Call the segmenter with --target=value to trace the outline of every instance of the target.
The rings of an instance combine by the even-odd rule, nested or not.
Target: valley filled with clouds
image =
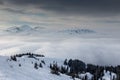
[[[50,30],[43,28],[33,27],[33,28],[27,25],[22,25],[24,26],[14,27],[8,28],[1,31],[1,35],[0,44],[1,45],[0,50],[0,55],[4,55],[5,56],[22,53],[31,52],[41,54],[43,54],[48,57],[58,58],[62,59],[69,58],[79,59],[84,61],[87,63],[92,63],[102,65],[115,65],[119,64],[119,59],[120,53],[119,55],[120,49],[120,38],[118,37],[114,37],[100,33],[99,32],[88,29],[80,29],[73,28],[75,29],[60,30],[56,31]]]

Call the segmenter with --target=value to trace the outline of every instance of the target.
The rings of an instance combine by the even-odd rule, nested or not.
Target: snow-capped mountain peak
[[[95,31],[88,29],[66,29],[68,30],[59,31],[63,33],[76,34],[82,34],[91,33],[95,33]]]
[[[24,25],[20,27],[21,31],[27,31],[25,30],[29,31],[27,30],[33,30],[33,28],[31,28],[31,27],[27,25]]]
[[[18,26],[11,27],[6,30],[5,31],[13,33],[18,33],[28,31],[32,31],[34,29],[32,28],[31,27],[27,25],[22,25],[24,26],[16,27]]]

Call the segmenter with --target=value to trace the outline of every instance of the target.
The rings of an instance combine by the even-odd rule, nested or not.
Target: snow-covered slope
[[[60,76],[55,75],[50,73],[49,64],[55,60],[60,63],[61,63],[61,61],[56,59],[48,58],[43,58],[41,57],[36,59],[40,59],[38,60],[37,60],[33,58],[29,58],[26,56],[25,56],[21,58],[17,58],[17,61],[11,61],[10,62],[9,57],[4,56],[0,56],[0,80],[72,80],[69,76],[61,74]],[[35,61],[36,63],[40,63],[42,59],[43,60],[45,61],[45,64],[41,64],[43,65],[43,68],[41,68],[35,69],[34,66]]]
[[[30,56],[25,54],[25,55],[20,56],[15,59],[11,58],[13,57],[4,56],[0,56],[0,80],[73,80],[73,78],[72,77],[65,74],[60,73],[60,75],[52,74],[50,68],[50,64],[52,63],[56,63],[57,61],[58,66],[62,66],[64,65],[64,61],[59,59],[53,58],[47,58],[43,56],[42,57],[40,56]],[[111,76],[109,71],[104,71],[104,76],[103,74],[102,80],[110,80],[117,77],[115,73],[111,73]],[[79,76],[81,78],[77,79],[79,78],[74,78],[74,80],[81,80],[87,76],[87,80],[92,80],[93,76],[91,73],[87,72],[85,73],[80,73]],[[36,62],[37,64],[37,69],[35,66]],[[40,65],[41,63],[41,67]]]

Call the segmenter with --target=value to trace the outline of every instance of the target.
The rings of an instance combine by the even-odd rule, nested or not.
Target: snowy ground
[[[51,62],[53,62],[53,59],[45,58],[40,58],[41,60],[45,60],[46,64],[45,66],[44,64],[44,68],[35,69],[34,66],[33,64],[36,63],[34,62],[38,62],[38,61],[33,59],[23,58],[18,59],[18,62],[12,61],[7,61],[8,57],[2,57],[4,56],[0,57],[0,80],[72,80],[69,76],[63,75],[61,74],[60,76],[56,76],[56,75],[50,73],[50,70],[48,64]],[[21,67],[19,67],[19,64],[21,64]],[[33,61],[33,63],[32,65],[32,63]]]
[[[71,77],[64,74],[57,75],[53,74],[51,74],[49,66],[51,62],[52,64],[54,61],[57,62],[58,66],[64,65],[63,64],[63,60],[53,58],[41,57],[36,57],[37,59],[32,58],[28,58],[28,56],[18,57],[17,56],[17,61],[10,60],[10,57],[6,56],[0,56],[0,80],[73,80]],[[104,75],[103,78],[102,76],[103,80],[108,80],[113,79],[113,75],[116,79],[116,75],[115,73],[111,73],[112,76],[110,76],[110,72],[109,71],[105,72],[107,71],[104,71]],[[86,73],[82,74],[84,73],[82,73],[78,75],[82,78],[86,76],[84,75],[87,75],[88,80],[91,80],[93,76],[93,75],[88,72]],[[35,69],[34,67],[34,63],[39,63],[37,64],[41,63],[41,60],[44,60],[45,64],[42,63],[43,68],[42,66],[42,68],[38,67],[38,69]],[[75,80],[82,80],[80,79],[74,78],[76,79]],[[21,66],[18,65],[20,64]]]

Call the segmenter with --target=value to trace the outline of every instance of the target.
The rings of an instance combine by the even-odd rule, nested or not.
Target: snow
[[[32,28],[31,27],[27,25],[22,25],[24,26],[16,27],[18,26],[12,27],[11,27],[6,30],[5,31],[13,33],[18,33],[28,31],[32,31]]]
[[[74,35],[72,34],[76,35],[74,34],[80,34],[78,35],[82,34],[86,34],[97,33],[95,31],[88,29],[81,29],[77,28],[79,29],[75,28],[77,29],[72,29],[62,30],[58,32],[65,34],[63,33]]]
[[[17,56],[17,61],[10,60],[10,57],[6,56],[0,56],[0,80],[74,80],[71,77],[64,74],[57,75],[53,74],[50,73],[50,69],[49,67],[50,63],[53,63],[54,61],[57,62],[58,66],[64,65],[63,64],[63,60],[56,58],[39,57],[35,57],[38,59],[31,58],[28,58],[28,56],[18,57]],[[104,69],[104,76],[101,78],[104,80],[109,80],[113,79],[114,76],[116,78],[117,77],[115,73],[111,72],[111,76],[110,77],[110,73],[109,71],[105,71]],[[82,80],[83,77],[84,79],[87,74],[87,79],[90,80],[92,80],[93,75],[91,73],[87,72],[85,73],[80,73],[79,76]],[[44,60],[45,64],[42,63],[42,66],[44,67],[40,68],[40,67],[37,69],[34,68],[34,63],[39,63],[37,64],[41,63],[41,60]],[[75,80],[79,80],[81,79],[75,78]],[[18,65],[21,64],[21,66]]]
[[[20,26],[14,26],[0,31],[2,31],[0,34],[3,35],[20,35],[24,36],[31,35],[39,35],[42,31],[43,30],[45,29],[41,27],[32,27],[27,25],[24,25]]]
[[[117,75],[114,73],[112,71],[110,76],[110,71],[108,71],[104,70],[104,76],[101,78],[104,80],[114,80],[112,79],[117,78]]]
[[[93,75],[91,73],[87,72],[85,73],[83,75],[83,73],[78,76],[81,78],[85,78],[86,75],[88,80],[92,80]]]
[[[32,58],[26,58],[28,57],[21,58],[17,58],[17,62],[13,61],[9,61],[8,58],[9,57],[3,56],[5,57],[1,56],[0,57],[0,80],[72,80],[69,76],[61,74],[60,76],[55,75],[50,73],[49,64],[51,62],[53,62],[53,60],[57,60],[58,59],[43,58],[39,58],[40,60],[38,61]],[[35,69],[34,67],[34,63],[36,62],[40,62],[41,60],[45,60],[46,64],[47,65],[42,65],[44,66],[43,68]],[[21,67],[19,67],[19,64],[21,64]],[[31,63],[32,61],[33,63],[33,64]],[[59,63],[59,60],[58,61]]]

